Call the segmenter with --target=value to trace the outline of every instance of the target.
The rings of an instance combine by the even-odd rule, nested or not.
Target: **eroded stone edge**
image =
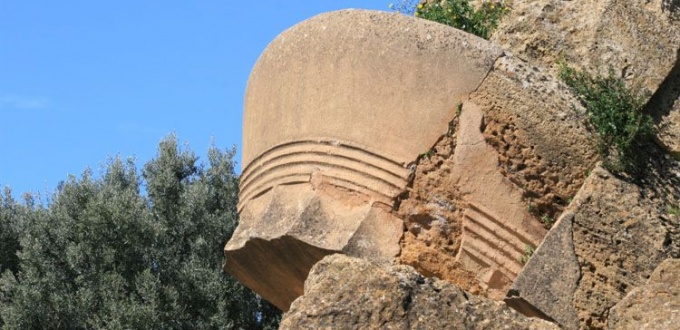
[[[573,296],[581,276],[580,267],[575,251],[573,239],[573,223],[575,216],[573,212],[568,211],[563,214],[544,239],[515,281],[505,300],[508,305],[528,316],[533,316],[556,322],[566,329],[578,329],[579,321],[576,310],[573,305]]]

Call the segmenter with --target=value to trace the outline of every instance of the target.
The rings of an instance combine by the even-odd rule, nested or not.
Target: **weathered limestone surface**
[[[655,118],[659,132],[659,141],[676,156],[680,157],[680,89],[680,30],[680,6],[677,1],[663,0],[626,0],[580,1],[538,0],[534,1],[513,1],[513,9],[507,18],[503,20],[490,40],[519,57],[544,67],[550,67],[561,61],[595,73],[606,74],[610,68],[634,85],[638,84],[655,94],[648,110]]]
[[[425,274],[450,280],[465,289],[501,300],[522,267],[520,260],[527,247],[538,246],[546,232],[538,219],[555,216],[575,193],[595,159],[590,136],[584,128],[584,111],[564,87],[548,75],[507,55],[483,40],[439,24],[400,15],[360,11],[344,11],[318,16],[283,33],[270,45],[254,68],[247,92],[244,119],[244,165],[239,208],[242,222],[226,248],[226,269],[285,311],[291,300],[301,294],[305,275],[316,259],[335,251],[386,262],[399,254],[399,261],[413,266]],[[310,246],[299,264],[292,265],[296,258],[276,255],[288,252],[279,243],[297,240]],[[431,174],[424,173],[428,162],[420,156],[434,145],[436,157],[445,157]],[[447,180],[436,189],[429,180],[434,175]],[[402,222],[405,218],[408,230],[400,245]],[[277,249],[264,252],[270,240]],[[395,53],[402,56],[397,62],[391,58]],[[281,124],[271,131],[271,122]],[[414,188],[406,188],[412,178]],[[260,255],[268,263],[261,266]]]
[[[615,306],[610,311],[608,329],[613,330],[665,329],[673,329],[680,328],[680,259],[667,259],[659,265],[650,277],[646,284],[631,291]]]
[[[575,198],[572,206],[575,215],[573,235],[575,250],[581,269],[582,276],[574,296],[573,303],[577,310],[582,327],[605,328],[608,315],[608,310],[634,288],[643,284],[645,280],[662,261],[671,257],[676,258],[680,257],[680,218],[668,211],[668,206],[679,205],[680,197],[680,178],[677,174],[679,170],[678,162],[658,154],[650,157],[659,158],[646,169],[648,174],[636,185],[615,177],[603,169],[596,168]]]
[[[457,136],[457,145],[454,155],[454,166],[451,172],[451,180],[461,194],[467,206],[463,213],[463,229],[460,249],[456,258],[464,269],[476,273],[488,296],[497,299],[501,299],[510,285],[522,268],[519,260],[524,252],[526,246],[537,246],[545,234],[545,229],[533,218],[523,200],[522,191],[503,176],[498,169],[498,155],[493,147],[487,145],[481,129],[484,115],[479,107],[470,101],[463,104],[460,122],[460,129]]]
[[[598,166],[592,172],[558,224],[552,229],[513,285],[508,302],[525,308],[521,311],[537,311],[546,318],[555,320],[566,329],[605,329],[611,314],[609,309],[615,305],[630,291],[644,284],[649,275],[664,259],[680,257],[680,218],[677,213],[677,207],[680,203],[680,163],[658,150],[652,152],[644,176],[634,183],[616,177]]]
[[[537,247],[546,231],[539,226],[541,220],[556,218],[582,185],[589,169],[593,167],[597,159],[592,137],[586,129],[584,110],[566,87],[544,70],[527,64],[511,56],[505,55],[498,59],[478,89],[472,93],[452,122],[450,131],[432,149],[428,156],[419,159],[411,189],[400,204],[399,213],[405,220],[408,231],[404,234],[399,261],[412,266],[427,276],[435,276],[452,282],[468,291],[499,299],[504,297],[512,282],[522,268],[520,260],[527,248]]]
[[[535,316],[555,321],[565,329],[578,329],[579,325],[577,314],[572,302],[574,294],[581,276],[580,267],[575,253],[572,234],[574,214],[570,212],[566,212],[553,227],[542,242],[517,278],[505,299],[505,303],[526,315]]]
[[[680,257],[680,163],[652,145],[646,153],[647,161],[641,178],[620,178],[596,166],[595,139],[587,129],[585,111],[566,87],[538,65],[550,65],[561,49],[569,62],[586,55],[590,58],[574,64],[596,71],[602,58],[629,79],[656,91],[648,105],[662,131],[658,139],[672,151],[680,91],[677,34],[654,36],[646,45],[638,34],[675,31],[675,21],[663,21],[656,27],[649,26],[656,2],[651,1],[634,10],[632,1],[578,2],[539,1],[518,3],[497,40],[518,54],[518,58],[483,40],[439,24],[397,14],[350,10],[319,15],[286,31],[267,48],[253,70],[245,99],[243,164],[239,208],[241,222],[225,249],[225,270],[285,311],[304,292],[315,292],[291,311],[284,322],[287,326],[328,327],[340,322],[350,328],[394,319],[393,328],[409,327],[432,315],[447,315],[446,302],[413,312],[411,305],[423,291],[401,281],[406,293],[390,289],[393,271],[381,267],[395,259],[424,275],[439,277],[473,293],[501,300],[512,286],[507,302],[523,312],[557,322],[566,329],[606,329],[612,306],[645,280],[662,260]],[[322,261],[317,276],[330,278],[302,286],[314,264],[334,252],[360,257],[382,266],[352,266],[349,275]],[[329,283],[360,276],[379,289],[342,291]],[[528,249],[538,245],[557,217],[561,217],[525,268],[520,261]],[[617,15],[641,22],[640,29],[604,14]],[[599,25],[600,18],[626,31],[615,37],[613,27]],[[523,21],[544,28],[538,32],[521,28]],[[384,294],[389,303],[370,299],[374,291]],[[368,304],[357,312],[351,297]],[[453,300],[461,295],[435,287]],[[576,29],[564,30],[570,17]],[[672,49],[663,56],[656,50]],[[417,285],[430,281],[414,278]],[[515,39],[528,44],[524,50]]]
[[[263,53],[252,71],[245,98],[243,160],[239,202],[240,224],[225,248],[225,270],[283,310],[303,291],[303,283],[311,266],[327,254],[340,252],[384,262],[390,261],[398,254],[403,222],[391,212],[394,201],[407,187],[411,165],[419,154],[429,149],[448,128],[448,123],[455,115],[457,105],[477,88],[502,52],[484,40],[440,24],[398,14],[355,10],[346,10],[319,15],[295,26],[278,36]]]
[[[332,255],[325,258],[314,266],[305,284],[305,294],[294,301],[289,311],[284,316],[279,329],[459,329],[560,329],[557,325],[538,319],[525,317],[501,303],[483,297],[471,295],[451,284],[437,279],[425,278],[408,266],[378,266],[365,260],[339,255]]]
[[[544,69],[526,63],[509,55],[500,58],[481,86],[471,95],[471,100],[480,106],[485,113],[484,132],[487,142],[495,148],[499,155],[500,172],[512,182],[523,189],[525,198],[531,205],[533,212],[540,217],[545,216],[556,219],[570,198],[574,196],[583,183],[588,171],[594,167],[597,157],[594,137],[588,128],[585,110],[567,87]]]
[[[588,70],[606,74],[610,67],[625,78],[641,83],[651,91],[655,91],[669,73],[676,62],[676,53],[680,47],[680,21],[673,17],[673,12],[679,13],[678,5],[666,5],[669,0],[624,0],[582,1],[539,0],[535,1],[515,1],[507,19],[503,19],[491,40],[521,58],[540,64],[545,67],[551,67],[561,60]]]

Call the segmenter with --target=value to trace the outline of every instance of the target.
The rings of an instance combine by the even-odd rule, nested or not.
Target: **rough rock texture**
[[[678,101],[680,94],[680,35],[680,9],[677,1],[663,0],[612,0],[598,1],[594,0],[580,1],[538,0],[534,1],[514,1],[510,15],[503,20],[491,40],[517,56],[545,67],[554,66],[559,60],[592,72],[606,74],[610,68],[634,85],[638,84],[655,94],[656,100],[648,110],[654,115],[660,130],[659,140],[676,155],[680,155],[680,107]]]
[[[680,159],[680,48],[679,48],[675,65],[671,71],[661,84],[648,103],[646,107],[647,112],[651,114],[655,120],[658,130],[657,139],[660,145],[663,145],[676,159]]]
[[[581,276],[580,267],[575,253],[572,233],[574,216],[572,212],[567,212],[558,220],[517,278],[504,301],[510,306],[526,315],[535,316],[554,321],[566,329],[578,329],[579,325],[577,313],[572,303],[573,296]]]
[[[410,172],[409,165],[424,151],[428,150],[447,129],[459,103],[477,88],[502,52],[484,40],[440,24],[397,14],[356,10],[346,10],[319,15],[295,26],[278,36],[263,53],[252,71],[245,98],[243,156],[243,171],[240,184],[239,226],[225,248],[226,259],[225,270],[283,310],[301,293],[307,273],[314,263],[329,253],[340,252],[386,262],[390,261],[398,254],[403,222],[391,213],[395,199],[406,189]]]
[[[566,329],[586,328],[591,329],[606,329],[610,309],[634,288],[642,285],[652,272],[664,259],[680,257],[680,218],[677,211],[680,204],[680,163],[651,145],[649,159],[644,176],[634,183],[616,177],[600,167],[595,168],[569,206],[564,217],[548,234],[544,242],[524,269],[513,287],[509,299],[534,308],[560,324]],[[575,264],[570,250],[571,246],[579,263]],[[563,268],[563,274],[557,274],[553,271],[558,267]]]
[[[498,299],[502,298],[522,266],[520,260],[527,248],[537,247],[543,237],[540,221],[548,228],[581,186],[588,170],[594,166],[596,159],[592,137],[586,129],[584,111],[565,86],[542,70],[506,55],[497,60],[492,70],[480,86],[461,107],[459,115],[451,122],[449,134],[443,136],[427,155],[419,159],[412,186],[400,204],[399,213],[407,222],[399,261],[414,267],[423,274],[448,280],[473,293],[480,293]]]
[[[574,294],[574,305],[577,309],[581,325],[592,328],[604,328],[608,314],[608,309],[621,299],[628,291],[644,283],[644,281],[660,262],[669,257],[680,258],[680,217],[668,212],[668,207],[680,204],[680,167],[677,162],[658,154],[661,158],[657,164],[650,164],[647,177],[637,186],[613,176],[600,168],[596,169],[575,198],[573,208],[575,215],[573,236],[575,249],[581,268],[582,277]]]
[[[340,255],[333,255],[325,258],[314,266],[305,284],[305,294],[293,302],[290,310],[284,316],[279,329],[479,329],[560,329],[556,325],[539,319],[527,318],[499,302],[468,294],[455,286],[443,281],[424,277],[407,266],[381,267],[363,260]]]
[[[500,299],[521,269],[520,259],[526,246],[536,246],[543,238],[546,230],[532,216],[523,201],[522,191],[503,176],[498,170],[498,155],[493,147],[487,145],[482,130],[484,115],[479,107],[471,102],[464,102],[460,122],[460,129],[457,136],[457,145],[453,158],[454,166],[451,171],[450,179],[457,188],[466,204],[463,213],[463,229],[460,248],[457,260],[464,269],[476,273],[481,283],[487,290],[487,295],[493,298]]]
[[[653,272],[646,284],[631,291],[615,306],[610,311],[608,329],[613,330],[667,329],[680,328],[680,259],[667,259]]]
[[[531,207],[533,213],[542,218],[546,217],[554,221],[570,198],[574,196],[583,183],[588,171],[593,168],[597,159],[594,137],[587,128],[587,121],[584,109],[566,86],[543,69],[526,63],[508,55],[499,59],[481,86],[471,95],[471,100],[480,105],[485,114],[484,132],[487,142],[493,146],[499,154],[500,172],[523,191],[523,197]]]
[[[680,162],[670,155],[680,156],[680,51],[677,0],[573,1],[541,0],[519,2],[493,38],[516,56],[486,41],[442,25],[397,14],[351,10],[319,15],[284,32],[264,52],[252,72],[245,103],[243,166],[239,208],[241,222],[225,249],[225,270],[285,311],[303,292],[284,320],[284,327],[411,328],[493,327],[518,321],[499,305],[455,290],[442,282],[419,277],[408,267],[382,268],[391,261],[412,266],[421,274],[446,280],[472,293],[505,301],[522,312],[556,322],[566,329],[606,329],[614,306],[630,291],[642,285],[662,260],[680,257]],[[589,71],[604,72],[610,65],[619,75],[654,92],[647,106],[660,128],[658,140],[671,154],[652,144],[640,150],[647,163],[640,177],[617,177],[597,166],[596,145],[579,102],[549,68],[558,58]],[[337,257],[317,264],[303,291],[303,284],[313,266],[325,256],[337,253],[360,257],[383,266]],[[515,320],[497,324],[496,314]],[[543,241],[525,267],[529,252]],[[627,311],[611,322],[626,319]]]

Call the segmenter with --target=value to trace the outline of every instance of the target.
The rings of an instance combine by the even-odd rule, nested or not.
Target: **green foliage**
[[[556,220],[552,217],[546,214],[544,214],[540,219],[542,224],[549,227],[553,225],[555,221]]]
[[[429,158],[433,156],[435,152],[434,149],[430,149],[424,153],[421,153],[419,156],[420,159],[425,158]]]
[[[680,215],[680,205],[676,206],[672,205],[667,205],[667,213],[670,215]]]
[[[401,12],[413,13],[417,17],[445,24],[481,37],[485,39],[489,39],[493,31],[497,26],[500,20],[509,10],[511,5],[506,1],[482,1],[478,9],[473,7],[468,0],[442,0],[440,1],[424,1],[414,6],[412,1],[403,1],[398,7],[390,6],[394,9]]]
[[[527,244],[525,247],[524,255],[523,255],[519,258],[519,262],[523,265],[525,265],[530,259],[533,255],[535,251],[535,247],[531,245]]]
[[[101,178],[94,178],[89,169],[79,179],[72,177],[60,184],[49,205],[37,207],[19,207],[5,196],[0,211],[2,224],[21,224],[21,232],[15,232],[20,244],[13,247],[18,258],[18,272],[8,266],[0,281],[0,317],[4,329],[218,329],[230,328],[259,329],[277,326],[280,312],[221,271],[223,247],[237,224],[236,204],[238,192],[238,177],[234,174],[233,150],[224,152],[212,147],[208,153],[208,164],[199,164],[194,153],[179,148],[175,137],[171,136],[160,143],[157,157],[145,165],[141,177],[132,160],[124,161],[117,158],[109,161]],[[145,187],[148,197],[139,192]],[[6,214],[14,214],[10,221]]]
[[[536,214],[537,212],[537,210],[535,206],[534,205],[530,199],[527,206],[527,211],[531,214]]]
[[[648,96],[633,88],[628,88],[623,80],[610,71],[609,76],[593,76],[563,64],[560,69],[560,78],[577,93],[586,109],[589,120],[599,135],[599,151],[607,168],[615,172],[625,172],[634,173],[640,169],[641,155],[641,147],[653,133],[653,122],[650,116],[642,112]]]
[[[20,230],[18,221],[21,217],[22,207],[12,199],[10,188],[5,188],[4,194],[0,193],[0,273],[7,270],[14,274],[18,271],[19,260],[16,252],[20,250],[19,235]]]

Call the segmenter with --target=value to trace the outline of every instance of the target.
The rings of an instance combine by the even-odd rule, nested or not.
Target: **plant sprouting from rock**
[[[524,255],[521,256],[518,261],[523,265],[527,264],[530,259],[533,255],[535,251],[535,247],[531,245],[527,244],[525,247]]]
[[[485,39],[489,39],[493,31],[497,26],[500,20],[510,10],[510,3],[507,1],[481,1],[478,7],[473,6],[469,0],[444,0],[440,1],[422,1],[413,7],[413,1],[403,1],[398,7],[391,7],[399,12],[412,13],[417,17],[441,23],[476,35]]]
[[[607,76],[594,76],[562,64],[559,75],[562,80],[575,91],[585,108],[590,122],[597,132],[599,137],[599,152],[604,161],[605,167],[614,172],[622,172],[633,173],[640,170],[641,154],[641,147],[653,133],[653,123],[651,117],[643,112],[644,106],[649,97],[638,88],[629,88],[623,80],[611,71]]]

